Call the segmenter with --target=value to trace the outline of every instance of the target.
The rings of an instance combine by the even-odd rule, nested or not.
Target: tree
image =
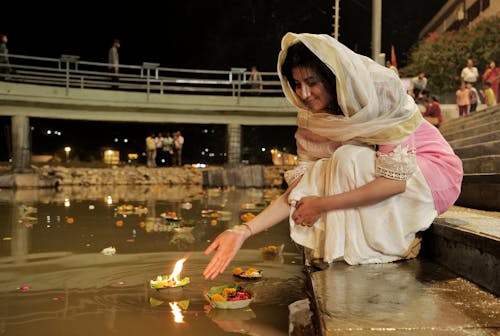
[[[500,17],[487,18],[472,26],[465,26],[455,31],[451,31],[440,34],[433,33],[423,40],[419,41],[411,50],[409,56],[408,65],[400,70],[401,77],[412,77],[422,71],[425,72],[429,80],[429,86],[432,91],[445,92],[452,92],[456,90],[460,82],[460,73],[468,58],[472,58],[481,74],[487,65],[492,61],[500,62],[500,21]]]

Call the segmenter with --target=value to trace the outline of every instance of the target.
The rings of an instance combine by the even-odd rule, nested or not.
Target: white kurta
[[[312,258],[321,258],[327,262],[343,259],[350,264],[384,263],[406,258],[418,232],[427,229],[437,215],[431,191],[419,168],[413,174],[406,182],[406,191],[373,205],[327,212],[311,227],[296,225],[292,219],[293,207],[290,216],[290,227],[292,240],[312,250]],[[343,193],[358,188],[375,179],[375,165],[376,153],[372,148],[349,144],[339,147],[330,158],[317,160],[304,174],[298,184],[290,194],[289,199],[290,205],[306,196],[323,196]]]

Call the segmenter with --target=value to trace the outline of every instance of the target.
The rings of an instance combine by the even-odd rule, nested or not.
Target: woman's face
[[[307,67],[296,67],[292,69],[292,74],[295,84],[295,92],[311,112],[325,112],[331,106],[332,100],[332,96],[325,88],[325,87],[316,73]]]

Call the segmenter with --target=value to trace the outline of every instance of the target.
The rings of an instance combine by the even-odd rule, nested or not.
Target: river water
[[[203,279],[202,272],[209,259],[202,252],[220,231],[242,222],[242,218],[258,213],[264,205],[274,200],[283,191],[276,189],[203,189],[199,187],[101,187],[65,187],[58,190],[0,190],[0,335],[231,335],[237,333],[250,333],[254,335],[287,335],[289,331],[288,304],[306,299],[302,254],[290,239],[288,225],[284,222],[246,241],[226,272],[213,281]],[[257,296],[248,308],[233,310],[211,308],[202,294],[211,287],[236,282],[253,291]],[[172,273],[175,262],[187,257],[180,278],[189,277],[189,284],[179,289],[154,290],[148,285],[151,279]],[[244,280],[233,277],[230,271],[235,267],[262,269],[262,278],[258,280]]]

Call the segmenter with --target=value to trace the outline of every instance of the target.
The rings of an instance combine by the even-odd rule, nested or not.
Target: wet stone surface
[[[325,335],[473,335],[498,335],[500,328],[500,300],[495,296],[468,282],[429,260],[418,259],[387,264],[352,266],[343,263],[334,263],[328,270],[312,273],[312,279]]]

